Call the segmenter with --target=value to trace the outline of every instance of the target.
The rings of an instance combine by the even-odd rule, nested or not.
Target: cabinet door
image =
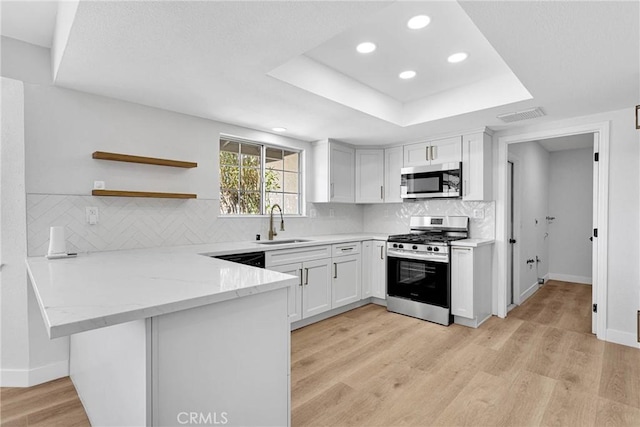
[[[384,150],[364,149],[362,150],[356,150],[356,164],[355,168],[356,174],[356,203],[382,203],[384,199]]]
[[[291,285],[288,291],[288,312],[290,323],[302,319],[302,295],[303,281],[302,283],[303,275],[303,267],[302,263],[293,263],[291,264],[282,265],[268,268],[271,270],[295,276],[297,276],[299,280],[295,285]]]
[[[303,262],[303,274],[302,317],[307,318],[331,309],[331,286],[331,259],[322,259],[320,260]]]
[[[491,191],[492,181],[491,172],[491,137],[483,132],[470,135],[465,135],[463,139],[463,200],[472,200],[476,201],[491,200],[492,196]]]
[[[373,256],[374,256],[373,241],[364,241],[362,244],[362,259],[361,292],[361,299],[371,298],[372,294],[374,276],[373,267],[374,263]]]
[[[473,283],[473,249],[469,248],[452,248],[451,255],[451,314],[472,319],[474,318],[474,309],[473,304],[474,300]]]
[[[384,203],[401,203],[402,201],[400,189],[401,179],[401,169],[403,166],[403,147],[393,147],[395,148],[385,149],[384,152]]]
[[[330,200],[333,202],[339,202],[354,203],[355,199],[355,152],[353,149],[339,145],[331,142],[330,151]]]
[[[361,259],[359,254],[350,256],[338,257],[332,259],[333,275],[332,304],[332,308],[336,308],[342,306],[361,300]]]
[[[373,279],[372,282],[372,296],[381,299],[386,299],[386,288],[387,272],[386,241],[374,241],[371,260],[373,265],[372,272]]]
[[[412,144],[403,146],[403,167],[409,167],[425,165],[430,165],[430,142],[421,142],[423,143]]]
[[[430,156],[431,160],[431,164],[440,164],[452,162],[462,162],[462,139],[461,135],[456,137],[443,139],[441,140],[431,141]]]

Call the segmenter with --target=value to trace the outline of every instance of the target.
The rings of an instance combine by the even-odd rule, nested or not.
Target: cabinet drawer
[[[290,249],[286,249],[266,252],[265,259],[266,268],[274,266],[287,264],[331,257],[331,246],[327,245],[322,246],[315,246]]]
[[[345,255],[359,254],[361,251],[361,242],[348,242],[346,243],[336,244],[332,245],[332,257],[347,256]]]

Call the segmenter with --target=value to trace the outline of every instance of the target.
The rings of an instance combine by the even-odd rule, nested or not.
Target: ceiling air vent
[[[507,123],[518,121],[531,119],[543,116],[546,114],[542,111],[540,107],[535,108],[518,112],[506,113],[496,117]]]

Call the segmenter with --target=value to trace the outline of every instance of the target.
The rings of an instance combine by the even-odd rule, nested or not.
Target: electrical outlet
[[[329,217],[335,217],[335,212],[333,208],[330,208],[329,211]]]
[[[98,223],[99,217],[99,211],[97,207],[86,207],[85,211],[86,217],[86,222],[91,225],[94,225]]]
[[[317,217],[317,210],[315,209],[310,209],[309,212],[309,216],[310,218],[314,218]]]
[[[105,189],[105,182],[103,181],[94,181],[94,185],[93,188],[97,190],[100,189]]]
[[[485,215],[484,214],[484,209],[474,209],[473,212],[473,218],[478,219],[483,219]]]

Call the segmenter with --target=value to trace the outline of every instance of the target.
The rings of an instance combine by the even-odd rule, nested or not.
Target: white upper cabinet
[[[402,201],[400,189],[401,177],[401,169],[403,166],[403,148],[402,146],[390,148],[384,150],[384,203],[401,203]]]
[[[483,132],[479,132],[463,136],[463,148],[462,153],[463,169],[462,173],[463,177],[463,200],[475,201],[492,200],[492,167],[491,136]]]
[[[355,150],[348,146],[329,140],[324,140],[313,143],[313,168],[312,172],[313,176],[313,190],[309,201],[318,203],[323,202],[330,202],[355,203]]]
[[[462,138],[459,136],[454,137],[408,145],[404,145],[404,167],[431,165],[462,161]]]
[[[356,149],[356,203],[382,203],[384,200],[384,150],[380,149]]]

